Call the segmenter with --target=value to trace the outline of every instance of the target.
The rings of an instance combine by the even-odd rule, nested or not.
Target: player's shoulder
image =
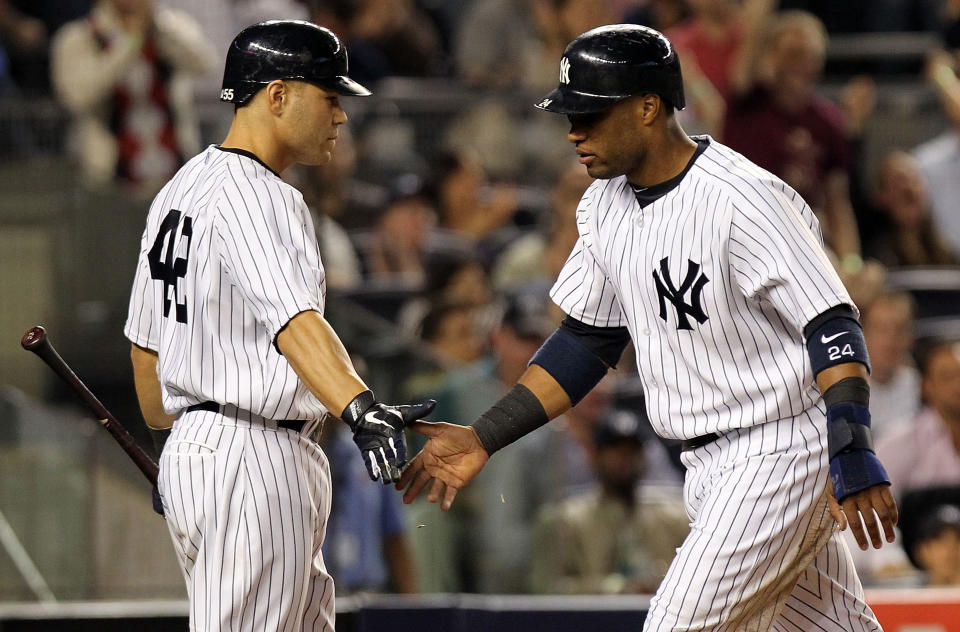
[[[700,176],[712,182],[720,191],[720,197],[726,199],[733,207],[741,212],[749,213],[753,211],[768,212],[779,212],[789,209],[805,215],[809,207],[800,195],[779,177],[754,163],[735,150],[714,140],[697,162]]]
[[[212,160],[216,161],[215,169],[221,173],[215,174],[222,183],[224,201],[243,200],[249,204],[254,204],[265,209],[292,209],[303,204],[303,199],[301,193],[252,153],[243,150],[211,146]]]
[[[581,224],[591,218],[601,219],[607,214],[612,212],[616,213],[622,209],[631,207],[634,199],[632,191],[625,175],[608,179],[596,179],[586,189],[577,208],[578,220]]]

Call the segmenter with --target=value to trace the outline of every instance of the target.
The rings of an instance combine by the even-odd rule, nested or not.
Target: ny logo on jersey
[[[186,275],[187,263],[192,237],[192,219],[188,216],[183,216],[180,210],[169,210],[160,225],[156,239],[147,256],[152,278],[163,282],[163,316],[168,318],[172,304],[176,306],[175,317],[178,322],[187,324],[187,306],[185,296],[182,303],[178,298],[181,292],[178,288],[178,282]],[[185,247],[180,243],[185,239]],[[176,256],[182,252],[182,257]],[[183,221],[181,226],[181,216]]]
[[[560,76],[559,81],[563,84],[569,84],[570,80],[569,77],[570,63],[568,58],[562,57],[560,64]]]
[[[674,284],[669,275],[668,258],[665,257],[659,261],[660,275],[655,269],[652,273],[657,291],[660,309],[659,314],[660,318],[667,322],[666,301],[672,303],[677,312],[677,330],[693,330],[687,316],[691,316],[700,324],[704,323],[708,318],[704,312],[700,303],[701,293],[709,278],[700,271],[700,265],[688,259],[688,266],[686,275],[678,289]],[[684,302],[684,297],[690,290],[690,304]]]

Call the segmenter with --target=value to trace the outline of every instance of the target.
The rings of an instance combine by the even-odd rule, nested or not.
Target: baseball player
[[[418,423],[411,427],[432,438],[400,478],[408,503],[429,484],[429,499],[448,509],[460,488],[477,474],[491,454],[576,404],[618,360],[628,341],[632,339],[651,423],[660,436],[684,440],[685,505],[692,527],[652,601],[644,630],[796,630],[853,631],[880,630],[833,520],[851,527],[861,548],[893,540],[897,511],[886,474],[873,452],[870,434],[868,359],[856,309],[830,265],[811,209],[788,185],[711,138],[686,136],[673,114],[685,105],[679,63],[671,44],[660,32],[640,26],[612,25],[589,31],[569,43],[560,62],[560,84],[537,107],[568,115],[569,139],[594,182],[585,193],[577,210],[579,239],[550,293],[567,319],[536,353],[516,386],[470,426]]]
[[[148,426],[173,429],[160,458],[159,494],[190,596],[190,630],[333,630],[333,584],[320,553],[330,507],[331,480],[327,460],[311,435],[329,410],[349,424],[371,479],[394,483],[405,460],[404,423],[429,412],[431,405],[393,407],[378,402],[356,373],[338,337],[324,319],[325,279],[311,218],[300,194],[278,176],[290,164],[322,165],[330,160],[340,126],[348,120],[339,102],[340,95],[366,96],[370,91],[348,78],[347,50],[331,31],[303,21],[268,21],[238,33],[228,51],[221,99],[236,106],[232,125],[222,145],[210,147],[186,163],[156,197],[147,217],[125,331],[130,341],[137,393]]]

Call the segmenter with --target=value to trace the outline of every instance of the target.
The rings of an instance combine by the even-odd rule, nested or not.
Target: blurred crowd
[[[555,85],[561,50],[577,34],[608,22],[639,22],[666,32],[680,53],[688,105],[680,115],[685,130],[709,134],[786,180],[814,208],[837,269],[859,307],[872,362],[872,406],[877,451],[890,473],[902,510],[900,546],[854,555],[866,585],[960,585],[960,343],[946,335],[918,334],[914,324],[928,316],[960,317],[960,305],[933,305],[890,279],[905,269],[957,265],[960,251],[960,0],[847,0],[843,2],[752,0],[247,0],[0,0],[0,99],[52,95],[71,116],[70,149],[86,187],[115,187],[147,197],[204,144],[221,140],[202,135],[197,105],[217,99],[226,45],[243,26],[271,17],[311,19],[336,31],[349,47],[351,77],[375,88],[396,77],[419,77],[425,97],[440,78],[478,97],[430,137],[441,139],[424,152],[410,121],[367,117],[341,131],[332,164],[319,168],[293,168],[283,175],[301,190],[314,215],[330,292],[353,301],[388,326],[398,340],[413,341],[420,360],[395,388],[398,400],[437,398],[435,418],[469,424],[512,385],[561,316],[546,294],[576,240],[575,207],[591,180],[573,158],[562,117],[518,114],[498,96],[530,93],[529,104]],[[334,502],[326,547],[339,591],[542,593],[653,592],[686,532],[678,446],[654,437],[647,424],[630,350],[615,371],[571,412],[497,457],[445,516],[425,501],[402,507],[397,493],[369,483],[347,435],[330,430],[322,439],[333,468]],[[865,150],[884,83],[882,72],[852,73],[826,91],[823,76],[831,36],[863,30],[933,32],[941,43],[928,52],[913,80],[935,95],[945,124],[939,136],[916,146],[895,147],[868,161]]]

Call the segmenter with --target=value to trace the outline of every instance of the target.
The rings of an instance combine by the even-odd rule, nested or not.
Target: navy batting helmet
[[[269,20],[246,28],[236,36],[228,49],[220,100],[242,105],[264,86],[276,79],[290,79],[306,81],[343,95],[368,96],[370,91],[348,77],[348,61],[346,48],[333,32],[310,22],[297,20]]]
[[[663,34],[651,28],[637,25],[620,24],[599,27],[581,34],[567,45],[560,62],[560,85],[535,106],[541,109],[562,114],[578,114],[602,111],[618,101],[637,94],[656,94],[676,109],[683,109],[685,104],[679,59],[671,43]]]

